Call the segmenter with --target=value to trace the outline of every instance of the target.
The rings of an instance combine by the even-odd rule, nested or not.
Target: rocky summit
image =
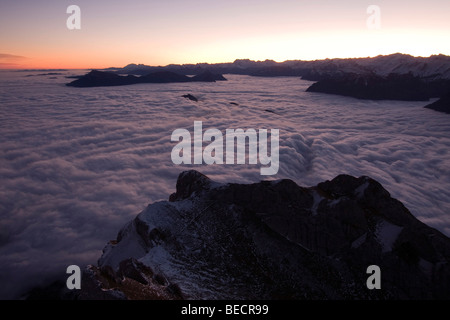
[[[400,299],[450,299],[450,239],[438,231],[417,220],[402,203],[395,199],[376,181],[368,177],[356,177],[342,175],[313,187],[302,187],[290,180],[267,181],[251,184],[219,184],[197,171],[185,171],[179,175],[175,192],[168,201],[153,203],[120,230],[116,239],[107,244],[97,266],[88,266],[84,271],[80,299]],[[379,266],[381,289],[369,289],[367,268],[372,265]]]

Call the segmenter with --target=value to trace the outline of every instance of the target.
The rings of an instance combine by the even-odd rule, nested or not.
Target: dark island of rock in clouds
[[[438,231],[417,220],[402,203],[395,199],[377,182],[371,178],[342,175],[313,187],[302,187],[290,180],[266,181],[250,184],[218,184],[197,171],[185,171],[178,176],[175,193],[166,201],[154,202],[120,230],[116,239],[109,242],[104,249],[97,266],[89,266],[85,269],[79,299],[450,299],[450,239]],[[366,270],[372,264],[381,268],[381,289],[369,290],[366,284],[368,276]]]
[[[120,75],[116,73],[105,71],[92,70],[87,74],[78,78],[78,79],[66,84],[67,86],[78,87],[89,87],[112,86],[119,86],[146,83],[170,83],[193,82],[207,82],[224,81],[228,80],[221,75],[212,73],[208,71],[203,72],[195,76],[191,77],[173,72],[169,71],[159,71],[153,72],[140,76],[136,76],[131,74],[125,75]]]

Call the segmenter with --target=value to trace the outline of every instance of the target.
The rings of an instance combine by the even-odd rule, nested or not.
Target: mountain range
[[[126,85],[141,83],[162,83],[199,81],[204,82],[226,81],[222,74],[235,74],[265,77],[279,77],[283,76],[300,77],[305,80],[316,81],[306,91],[348,96],[360,99],[383,100],[428,101],[433,98],[444,98],[425,107],[450,114],[450,106],[446,98],[450,93],[450,56],[441,55],[433,55],[429,57],[417,57],[398,53],[370,58],[330,59],[310,61],[293,60],[278,63],[272,60],[258,61],[252,61],[247,59],[236,60],[232,63],[223,63],[211,64],[207,63],[159,66],[149,66],[141,64],[130,64],[122,68],[111,68],[100,70],[95,70],[67,84],[68,86],[86,87]]]
[[[389,55],[382,55],[371,58],[326,59],[312,61],[292,60],[281,62],[276,62],[272,60],[258,61],[254,61],[247,59],[236,60],[231,63],[222,63],[210,64],[206,63],[190,64],[173,64],[165,66],[149,66],[141,64],[130,64],[122,68],[110,68],[102,70],[123,74],[145,75],[151,72],[162,71],[169,71],[187,75],[193,75],[198,74],[207,70],[214,73],[223,74],[240,74],[256,76],[298,76],[308,80],[316,81],[325,76],[340,73],[348,73],[365,74],[369,73],[381,76],[386,76],[391,73],[404,74],[411,72],[415,76],[426,78],[450,79],[450,56],[442,55],[433,55],[429,57],[414,57],[410,55],[397,53]]]

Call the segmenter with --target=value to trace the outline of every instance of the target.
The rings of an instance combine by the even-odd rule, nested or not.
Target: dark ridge
[[[185,75],[167,71],[156,71],[139,77],[132,75],[123,76],[112,72],[93,70],[91,72],[67,84],[67,86],[80,87],[118,86],[142,83],[170,83],[191,82],[195,81],[202,82],[214,82],[217,80],[225,81],[226,79],[221,75],[210,73],[203,73],[194,77],[189,77]]]
[[[172,72],[166,71],[158,71],[160,72],[156,72],[148,74],[139,78],[139,83],[169,83],[184,82],[188,82],[192,80],[189,77]]]
[[[114,86],[127,85],[139,83],[139,78],[131,75],[127,76],[120,76],[114,73],[94,70],[76,80],[70,83],[66,84],[67,86],[80,87],[87,87],[110,86]]]
[[[337,74],[333,76],[326,77],[311,85],[306,92],[316,92],[354,97],[360,99],[383,100],[425,101],[434,96],[442,93],[449,82],[448,80],[435,80],[427,82],[420,78],[411,74],[390,74],[385,77],[373,74],[359,74],[350,73],[346,74]]]
[[[292,67],[286,66],[273,66],[269,67],[263,67],[259,69],[255,70],[250,73],[251,76],[268,77],[280,77],[284,76],[299,77],[301,76],[306,72],[302,69],[293,69]]]

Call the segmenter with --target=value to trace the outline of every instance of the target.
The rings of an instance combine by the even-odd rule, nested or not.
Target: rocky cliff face
[[[107,244],[97,266],[90,266],[85,270],[80,298],[85,299],[427,299],[450,298],[450,239],[419,221],[400,202],[396,200],[377,182],[367,177],[358,178],[342,175],[311,188],[300,187],[290,180],[267,181],[251,184],[218,184],[196,171],[187,171],[180,174],[175,192],[169,200],[152,204],[122,228],[116,239]],[[369,275],[365,272],[370,264],[381,267],[381,290],[369,290],[365,284]]]

